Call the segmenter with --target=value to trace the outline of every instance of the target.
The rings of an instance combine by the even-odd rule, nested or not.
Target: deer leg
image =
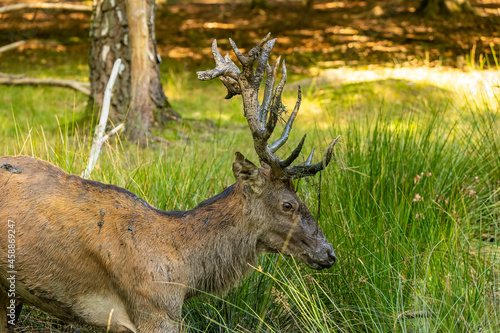
[[[164,304],[164,307],[152,307],[145,304],[141,307],[139,311],[134,311],[135,315],[132,319],[137,328],[137,332],[144,333],[177,333],[179,332],[182,315],[182,301],[175,300],[172,304]]]
[[[136,297],[129,299],[127,303],[130,304],[129,312],[131,320],[135,326],[138,333],[176,333],[180,332],[182,317],[182,307],[185,296],[185,288],[175,284],[163,283],[155,283],[147,290],[137,290],[138,295],[149,292],[148,297]]]
[[[155,314],[157,315],[152,314],[146,318],[143,317],[139,322],[136,322],[137,328],[137,332],[146,333],[179,333],[179,320],[174,321],[168,318],[165,313],[159,314]]]

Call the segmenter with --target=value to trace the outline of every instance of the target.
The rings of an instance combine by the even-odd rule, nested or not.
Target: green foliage
[[[271,255],[261,259],[254,273],[223,298],[208,295],[189,301],[184,307],[183,332],[497,332],[500,324],[499,296],[498,244],[483,242],[482,237],[487,234],[497,242],[500,219],[500,135],[499,111],[476,98],[463,105],[456,103],[453,93],[428,86],[413,85],[400,81],[383,81],[373,83],[308,89],[289,147],[306,131],[309,135],[306,149],[325,146],[328,141],[340,134],[342,138],[336,150],[336,163],[323,172],[321,180],[317,177],[299,183],[299,194],[314,213],[317,209],[318,189],[321,184],[321,205],[320,226],[335,248],[339,261],[328,271],[313,271],[292,259]],[[172,141],[168,146],[155,145],[142,150],[114,137],[105,148],[91,178],[125,187],[161,209],[188,209],[234,182],[230,169],[237,150],[256,161],[239,100],[223,101],[224,92],[220,85],[199,82],[175,68],[166,82],[169,97],[187,120],[160,133]],[[1,110],[1,154],[28,154],[49,160],[69,172],[80,174],[85,165],[90,143],[91,127],[75,128],[80,108],[70,106],[72,92],[55,89],[0,87],[3,97],[12,100],[11,112]],[[287,105],[293,105],[294,92],[284,97]],[[59,123],[54,121],[54,113],[58,115]]]

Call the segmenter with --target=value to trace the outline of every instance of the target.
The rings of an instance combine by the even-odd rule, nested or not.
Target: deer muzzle
[[[324,240],[314,249],[307,251],[308,259],[304,261],[310,268],[314,269],[319,270],[332,267],[335,262],[336,262],[337,258],[332,247],[328,242],[329,241]]]

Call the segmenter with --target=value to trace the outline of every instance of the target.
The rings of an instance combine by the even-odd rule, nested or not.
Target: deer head
[[[235,55],[242,66],[241,70],[230,58],[228,54],[224,57],[219,53],[215,39],[212,45],[212,51],[216,64],[215,69],[197,72],[199,80],[209,80],[219,77],[228,90],[226,100],[236,95],[242,95],[245,115],[252,135],[255,149],[262,165],[261,169],[237,152],[233,168],[234,175],[242,185],[246,200],[245,205],[249,220],[267,224],[259,227],[258,249],[263,252],[279,252],[296,257],[312,268],[319,269],[331,267],[336,259],[333,249],[324,236],[309,210],[296,194],[292,180],[316,174],[328,165],[333,155],[333,149],[338,137],[328,146],[322,161],[311,165],[314,149],[310,154],[305,163],[301,165],[292,165],[301,152],[306,135],[288,157],[283,160],[274,154],[287,140],[301,103],[301,91],[299,86],[298,98],[293,111],[287,121],[281,137],[269,145],[268,141],[285,109],[282,103],[281,97],[287,76],[285,61],[282,62],[282,78],[275,89],[275,83],[280,61],[279,56],[273,66],[269,65],[268,60],[276,40],[268,35],[249,51],[247,56],[243,55],[234,42],[230,40]],[[264,95],[261,103],[259,99],[259,90],[265,75],[266,77]]]

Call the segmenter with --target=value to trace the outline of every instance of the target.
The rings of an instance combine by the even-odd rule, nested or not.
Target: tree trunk
[[[126,130],[131,140],[138,140],[144,145],[153,124],[163,125],[166,120],[181,118],[170,105],[163,91],[160,79],[159,64],[159,56],[156,51],[154,24],[155,5],[154,0],[94,0],[94,13],[91,26],[90,71],[91,97],[96,105],[101,105],[105,88],[115,60],[120,57],[123,62],[114,91],[110,113],[110,117],[113,121],[126,123]]]
[[[477,15],[478,13],[476,9],[470,4],[470,0],[423,0],[418,10],[420,12],[427,16],[436,17],[442,15],[446,15],[460,13],[471,13]]]
[[[114,62],[118,58],[122,58],[122,66],[114,88],[110,111],[110,118],[116,122],[123,122],[125,119],[126,111],[130,102],[130,69],[131,53],[129,41],[125,2],[122,0],[112,1],[114,0],[94,0],[93,14],[93,18],[91,22],[90,35],[91,42],[89,56],[89,65],[90,69],[89,78],[91,86],[91,101],[100,107],[102,104],[105,88],[110,76]]]

